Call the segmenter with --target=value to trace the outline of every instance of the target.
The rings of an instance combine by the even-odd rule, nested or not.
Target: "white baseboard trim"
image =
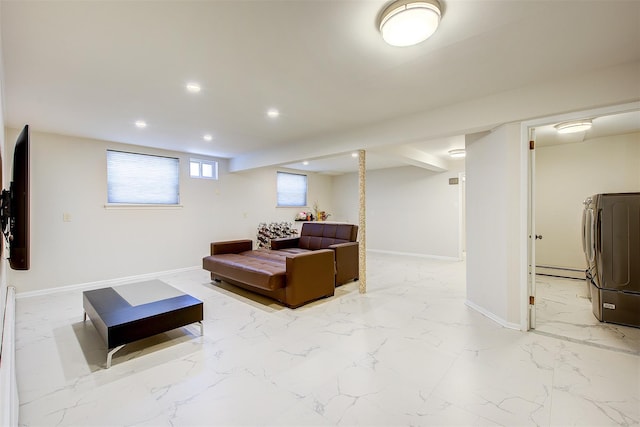
[[[546,266],[536,265],[536,275],[541,275],[574,279],[582,280],[586,280],[585,269],[581,269],[562,267],[550,266]]]
[[[70,285],[34,291],[21,292],[16,294],[16,298],[19,299],[65,292],[80,290],[90,290],[136,282],[145,280],[154,279],[185,272],[201,269],[201,266],[190,267],[138,275],[92,282]]]
[[[465,300],[465,305],[497,323],[506,328],[517,330],[521,330],[520,324],[514,323],[509,322],[492,313],[472,302],[468,300]]]
[[[367,249],[367,252],[385,254],[393,255],[406,256],[425,258],[441,260],[448,261],[460,261],[463,259],[456,257],[450,257],[424,254],[405,252],[393,251],[374,249]]]

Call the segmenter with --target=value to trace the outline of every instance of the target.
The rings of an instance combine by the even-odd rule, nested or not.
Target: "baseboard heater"
[[[539,275],[567,278],[583,280],[586,278],[584,269],[579,269],[562,267],[538,265],[536,267],[536,274]]]
[[[0,425],[5,426],[18,426],[18,417],[19,405],[15,364],[15,287],[8,287],[6,297],[5,306],[1,308],[4,316],[2,335],[0,359]]]

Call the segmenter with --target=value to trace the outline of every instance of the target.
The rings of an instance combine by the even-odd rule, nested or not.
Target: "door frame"
[[[458,228],[458,256],[459,260],[464,260],[466,252],[466,172],[458,172],[458,201],[459,205]]]
[[[535,205],[529,201],[535,200],[535,191],[531,193],[531,180],[535,180],[535,167],[530,168],[529,151],[530,130],[540,126],[555,124],[561,122],[602,116],[640,110],[640,102],[630,102],[632,103],[621,104],[555,115],[521,122],[521,159],[520,187],[521,193],[520,204],[523,215],[520,222],[521,237],[520,242],[521,253],[520,262],[520,294],[521,298],[520,311],[520,328],[524,331],[530,330],[529,277],[530,263],[535,267],[535,251],[530,254],[529,235],[529,225],[535,214]],[[533,295],[535,299],[535,286],[533,286]],[[534,305],[530,310],[536,310]]]

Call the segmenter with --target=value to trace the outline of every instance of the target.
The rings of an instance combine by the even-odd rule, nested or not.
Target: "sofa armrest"
[[[279,238],[271,239],[271,249],[276,250],[288,248],[298,247],[300,238],[298,237],[285,237],[283,238]]]
[[[316,299],[334,295],[335,287],[335,276],[334,251],[326,249],[295,254],[286,258],[286,281],[287,285],[285,289],[287,304],[291,307],[296,307]]]
[[[351,249],[352,251],[354,247],[357,250],[359,246],[359,242],[347,242],[343,243],[340,243],[331,245],[327,248],[338,251],[336,250],[345,250],[345,248],[353,248]]]
[[[336,285],[340,285],[359,278],[359,242],[349,242],[338,244],[330,245],[329,248],[335,251],[336,267]]]
[[[210,254],[213,255],[229,253],[239,253],[252,250],[253,241],[249,239],[244,239],[242,240],[224,241],[211,243],[210,248]]]

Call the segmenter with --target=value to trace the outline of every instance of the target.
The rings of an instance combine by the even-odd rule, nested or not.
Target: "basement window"
[[[307,176],[302,174],[296,174],[284,172],[277,172],[277,207],[302,207],[307,205]]]
[[[190,174],[191,178],[197,178],[217,180],[218,178],[218,163],[217,161],[197,159],[192,158],[190,161]]]
[[[179,158],[107,150],[107,205],[114,205],[175,206],[179,205]]]

